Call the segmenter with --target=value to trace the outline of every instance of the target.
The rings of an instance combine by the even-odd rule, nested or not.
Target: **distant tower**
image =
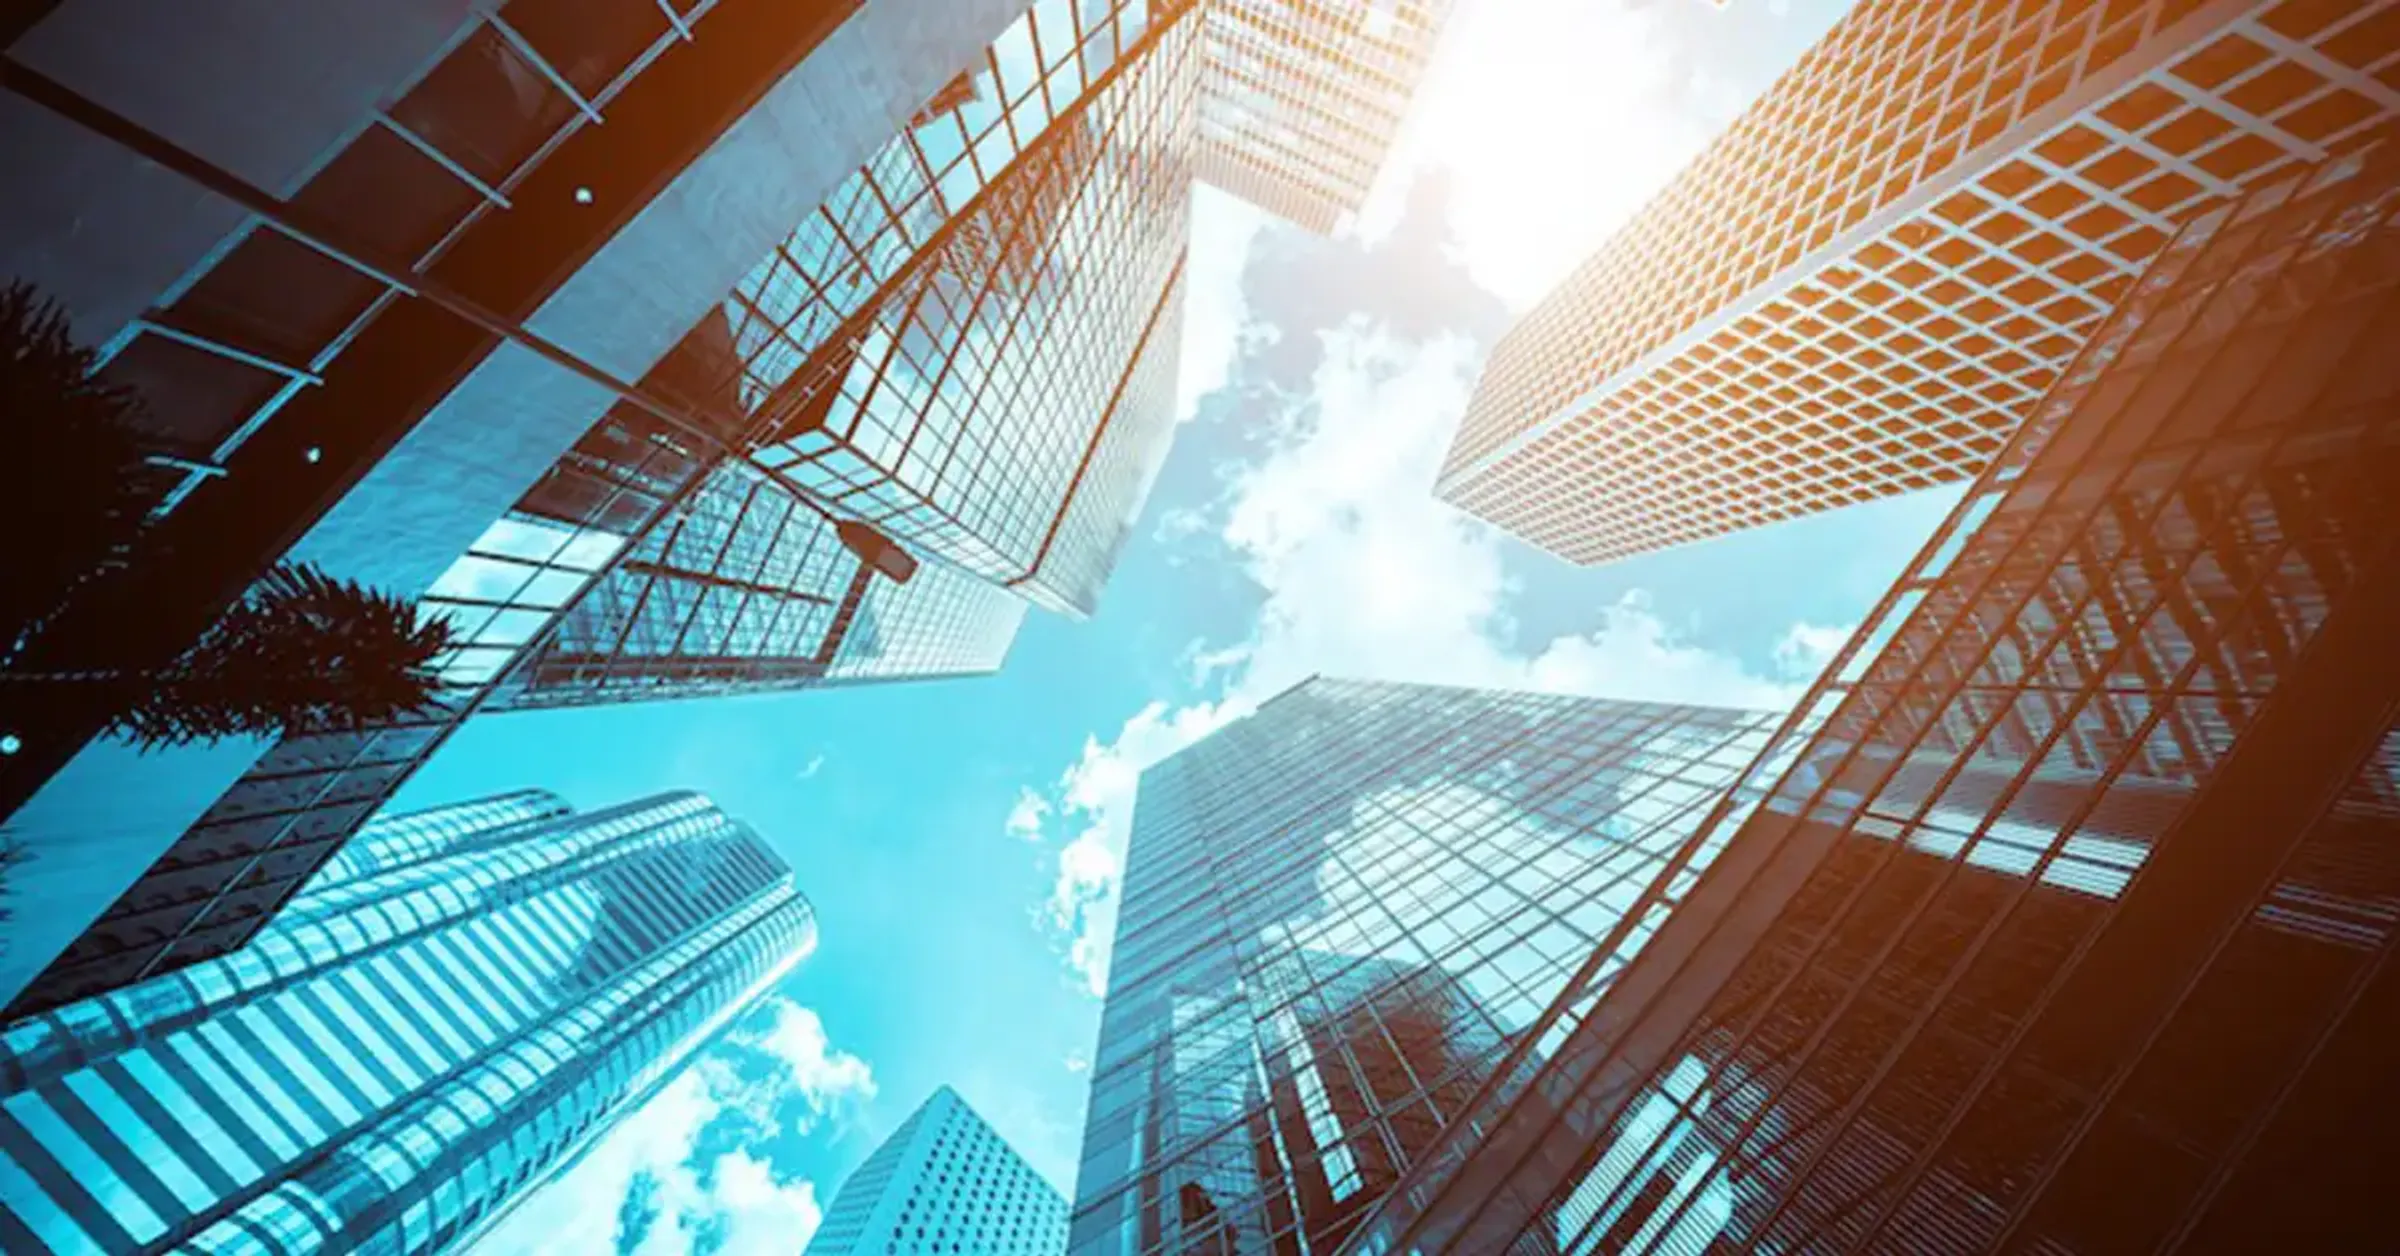
[[[807,1256],[915,1256],[940,1252],[978,1256],[1056,1256],[1066,1243],[1067,1201],[950,1088],[943,1085],[903,1123],[846,1180],[806,1250]]]
[[[580,816],[549,795],[532,791],[394,817],[369,826],[246,948],[21,1021],[0,1037],[0,1249],[15,1253],[432,1251],[463,1244],[593,1144],[814,948],[814,919],[789,870],[750,830],[695,794],[672,794]]]

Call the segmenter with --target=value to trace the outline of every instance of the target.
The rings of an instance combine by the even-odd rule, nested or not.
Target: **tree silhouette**
[[[421,618],[413,601],[330,576],[312,565],[279,565],[168,668],[141,676],[112,727],[146,747],[245,734],[302,734],[384,722],[421,712],[431,705],[441,688],[436,661],[457,644],[449,618]]]
[[[0,545],[8,557],[0,584],[0,691],[12,701],[100,702],[111,712],[109,727],[148,747],[244,734],[315,732],[389,720],[427,708],[439,693],[437,658],[457,644],[448,619],[422,620],[412,600],[372,590],[305,564],[278,564],[172,663],[143,671],[109,666],[62,624],[69,606],[137,615],[147,593],[132,576],[134,556],[143,554],[148,508],[138,395],[94,379],[95,355],[74,343],[63,311],[22,282],[0,287],[0,419],[24,473],[0,500]],[[171,552],[146,557],[172,562]]]
[[[24,283],[0,286],[0,424],[20,472],[0,499],[0,552],[6,552],[6,579],[0,579],[0,661],[14,656],[82,588],[104,571],[141,532],[148,504],[141,489],[142,450],[136,424],[142,406],[136,393],[94,380],[95,354],[73,343],[65,313]]]

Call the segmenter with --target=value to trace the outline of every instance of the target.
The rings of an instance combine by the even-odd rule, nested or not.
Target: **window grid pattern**
[[[926,565],[904,586],[879,579],[867,587],[857,619],[845,634],[827,672],[829,683],[990,674],[1000,669],[1027,612],[1027,602],[950,568]]]
[[[506,208],[515,185],[575,129],[602,120],[615,96],[672,42],[695,38],[715,0],[508,0],[500,4],[462,6],[463,22],[441,53],[344,147],[290,194],[300,209],[349,227],[362,240],[421,267],[432,264],[479,216]],[[102,379],[139,389],[151,402],[143,424],[158,470],[161,514],[224,474],[227,459],[297,394],[320,383],[329,365],[402,293],[255,220],[103,347]]]
[[[379,859],[334,865],[244,950],[16,1023],[0,1039],[0,1223],[10,1252],[163,1251],[278,1253],[360,1250],[429,1252],[464,1243],[648,1096],[721,1027],[757,999],[814,945],[813,917],[786,869],[751,832],[696,795],[671,795],[579,817],[534,794],[393,819],[373,831]]]
[[[772,434],[752,457],[824,498],[835,510],[874,524],[918,551],[1060,610],[1089,611],[1058,591],[1043,560],[1104,429],[1102,424],[1180,263],[1187,229],[1192,117],[1197,73],[1190,22],[1160,28],[1119,74],[1051,126],[949,233],[837,337],[817,369],[790,382],[787,410],[773,410]],[[1070,570],[1090,559],[1060,554]]]
[[[1989,459],[2180,223],[2199,209],[2360,144],[2400,109],[2400,4],[2261,3],[2239,11],[2173,2],[2005,4],[1864,4],[1501,345],[1441,478],[1445,498],[1573,561],[1597,562],[1969,476]]]
[[[1226,0],[1201,6],[1205,28],[1207,81],[1200,115],[1198,177],[1313,231],[1330,234],[1363,203],[1450,9],[1449,0],[1378,0],[1354,6],[1324,6],[1292,0]]]
[[[2388,692],[2326,626],[2381,595],[2400,534],[2400,440],[2387,344],[2400,322],[2400,165],[2378,148],[2195,220],[1951,518],[1809,699],[1831,717],[1792,770],[1749,774],[1772,795],[1731,841],[1824,852],[1789,881],[1751,883],[1776,909],[1672,1046],[1641,1055],[1567,999],[1550,1029],[1575,1045],[1522,1080],[1546,1098],[1499,1115],[1446,1191],[1435,1181],[1381,1222],[1366,1251],[1500,1250],[1524,1234],[1586,1250],[2133,1250],[2296,1241],[2350,1247],[2383,1224],[2331,1160],[2394,1096],[2348,1075],[2345,1060],[2389,1054],[2381,1022],[2354,1014],[2400,939],[2400,789]],[[2320,720],[2346,730],[2314,742],[2296,726]],[[1486,1167],[1540,1165],[1499,1184]],[[2227,887],[2197,899],[2194,877]]]
[[[976,675],[998,670],[1021,624],[1026,603],[999,588],[937,565],[926,564],[903,586],[865,570],[824,519],[744,462],[725,462],[568,609],[486,700],[486,709],[500,710],[779,690],[821,682]]]
[[[1161,295],[1137,354],[1129,367],[1077,479],[1069,483],[1069,499],[1035,560],[1043,588],[1054,591],[1056,604],[1067,608],[1094,608],[1137,521],[1171,446],[1176,428],[1174,413],[1185,288],[1180,263],[1174,281]]]
[[[1132,49],[1148,27],[1148,6],[1140,0],[1103,0],[1070,12],[1060,5],[1034,6],[926,105],[888,145],[851,177],[754,268],[723,304],[740,360],[737,394],[745,411],[767,410],[770,421],[795,407],[794,378],[808,360],[862,313],[988,189]],[[952,228],[990,245],[995,226],[987,222]],[[1061,184],[1044,190],[1053,211],[1065,188]]]
[[[557,626],[521,664],[503,705],[545,705],[553,698],[569,702],[629,700],[644,691],[710,693],[717,683],[759,678],[785,664],[821,674],[827,639],[844,593],[862,566],[820,516],[744,463],[719,464],[680,506],[651,530],[559,618]]]
[[[1331,1250],[1459,1112],[1496,1057],[1527,1028],[1568,974],[1766,741],[1774,717],[1735,711],[1338,681],[1316,678],[1144,774],[1087,1122],[1071,1252],[1118,1253]]]
[[[942,1086],[870,1155],[838,1192],[808,1250],[824,1256],[1053,1256],[1065,1245],[1067,1201],[949,1087]]]

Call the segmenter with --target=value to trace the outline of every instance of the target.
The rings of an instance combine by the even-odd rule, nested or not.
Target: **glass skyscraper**
[[[1352,5],[1327,5],[1301,0],[1212,0],[1192,5],[1203,17],[1208,82],[1200,113],[1197,167],[1202,178],[1311,230],[1328,234],[1360,207],[1396,133],[1450,4],[1448,0],[1366,0]]]
[[[1441,497],[1573,562],[1594,563],[1973,476],[1995,454],[2181,224],[2194,213],[2362,144],[2400,110],[2400,0],[2117,0],[1862,0],[1822,41],[1504,339],[1492,356],[1438,482]]]
[[[1077,1256],[1333,1250],[1451,1123],[1588,952],[1643,896],[1710,806],[1766,744],[1773,717],[1727,710],[1317,679],[1301,685],[1143,774],[1093,1083],[1069,1250]]]
[[[740,368],[735,390],[754,408],[756,460],[929,557],[1062,612],[1088,613],[1114,557],[1115,530],[1066,527],[1071,508],[1087,497],[1121,520],[1138,509],[1134,480],[1091,473],[1112,439],[1143,464],[1164,453],[1172,391],[1133,386],[1145,367],[1172,379],[1197,98],[1202,83],[1197,24],[1138,0],[1031,9],[961,73],[956,85],[762,261],[725,302]]]
[[[919,1106],[845,1181],[806,1250],[807,1256],[931,1256],[956,1252],[978,1256],[1058,1256],[1067,1235],[1067,1201],[946,1084]]]
[[[1767,804],[1714,818],[1695,842],[1723,850],[1633,966],[1611,977],[1604,945],[1541,1022],[1556,1050],[1516,1058],[1463,1133],[1433,1156],[1360,1244],[1363,1252],[1495,1252],[1554,1242],[1574,1251],[2051,1252],[2367,1251],[2389,1246],[2392,1162],[2377,1150],[2399,1116],[2400,998],[2400,589],[2400,155],[2388,141],[2202,215],[2179,232],[1802,705],[1823,728],[1788,727],[1743,784]]]
[[[569,1164],[814,948],[814,919],[789,870],[750,830],[695,794],[671,794],[579,816],[553,796],[527,792],[381,819],[365,828],[266,929],[241,950],[17,1022],[0,1035],[0,1248],[12,1253],[431,1251],[469,1240],[518,1198]]]

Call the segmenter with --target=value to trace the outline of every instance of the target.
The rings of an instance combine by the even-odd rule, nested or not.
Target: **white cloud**
[[[1195,640],[1185,653],[1184,660],[1192,683],[1197,686],[1207,685],[1217,674],[1237,667],[1248,660],[1248,647],[1244,643],[1217,649],[1208,649],[1205,642]],[[1190,511],[1191,516],[1199,520],[1201,529],[1206,527],[1205,515]]]
[[[816,777],[825,765],[826,757],[822,752],[811,756],[797,774],[797,780],[808,780]]]
[[[1008,816],[1005,827],[1010,836],[1029,843],[1039,843],[1044,837],[1043,823],[1051,813],[1050,804],[1042,794],[1030,788],[1021,788],[1019,795]]]
[[[1251,244],[1268,219],[1262,210],[1212,187],[1195,188],[1191,217],[1191,238],[1186,261],[1182,337],[1179,348],[1177,416],[1180,423],[1193,417],[1199,400],[1224,385],[1247,337],[1266,332],[1247,327],[1241,283]]]
[[[715,1214],[726,1219],[721,1246],[714,1250],[727,1256],[788,1256],[802,1249],[821,1223],[822,1213],[812,1181],[779,1179],[769,1164],[737,1150],[716,1158],[710,1187]]]
[[[814,1184],[739,1148],[706,1157],[696,1154],[703,1135],[733,1113],[761,1138],[774,1138],[785,1130],[777,1115],[795,1094],[805,1102],[797,1127],[803,1132],[850,1100],[869,1098],[876,1092],[871,1070],[860,1058],[833,1048],[815,1011],[776,995],[736,1027],[725,1044],[699,1057],[614,1128],[560,1177],[531,1195],[476,1246],[483,1255],[628,1250],[637,1256],[690,1256],[705,1233],[722,1238],[711,1250],[750,1256],[799,1251],[822,1220]],[[650,1220],[629,1249],[622,1225],[628,1200],[639,1192]],[[733,1064],[740,1051],[759,1052],[781,1065],[760,1077]]]
[[[1140,771],[1312,674],[1586,694],[1624,699],[1772,708],[1793,702],[1842,631],[1795,624],[1770,675],[1681,638],[1639,594],[1597,611],[1595,627],[1524,652],[1512,647],[1511,587],[1496,531],[1435,499],[1430,489],[1479,363],[1463,338],[1406,347],[1360,323],[1326,336],[1326,354],[1305,404],[1277,421],[1267,455],[1232,475],[1215,523],[1231,558],[1266,594],[1255,630],[1236,646],[1195,653],[1230,678],[1218,700],[1177,707],[1157,701],[1137,712],[1106,742],[1094,736],[1049,791],[1055,814],[1077,834],[1062,849],[1044,917],[1076,979],[1096,996],[1104,993],[1122,863]]]
[[[1058,814],[1081,821],[1082,829],[1060,849],[1057,875],[1047,907],[1046,923],[1065,948],[1068,967],[1095,998],[1104,994],[1108,948],[1114,933],[1117,887],[1140,771],[1220,727],[1240,710],[1231,704],[1200,704],[1171,710],[1163,703],[1151,703],[1127,722],[1107,746],[1089,737],[1080,759],[1063,774],[1056,785]]]
[[[765,1029],[749,1029],[746,1022],[729,1036],[734,1044],[760,1050],[780,1062],[788,1072],[785,1079],[804,1097],[813,1115],[821,1116],[835,1111],[841,1104],[871,1099],[877,1091],[870,1066],[861,1058],[833,1047],[817,1012],[785,998],[772,996],[763,1007],[769,1020]]]
[[[1676,60],[1658,15],[1632,6],[1583,0],[1468,0],[1451,19],[1360,226],[1371,237],[1390,230],[1416,174],[1440,166],[1455,175],[1452,217],[1461,259],[1479,283],[1519,310],[1539,299],[1661,187],[1721,125],[1676,107],[1671,89]]]
[[[1819,626],[1803,622],[1794,624],[1774,648],[1773,657],[1787,677],[1804,681],[1813,680],[1829,663],[1856,630],[1857,625],[1839,626]]]

